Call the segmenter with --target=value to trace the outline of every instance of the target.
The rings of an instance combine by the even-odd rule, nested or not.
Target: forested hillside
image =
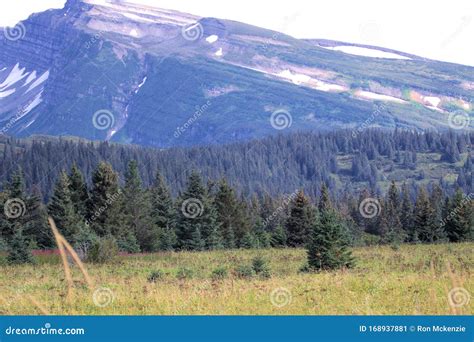
[[[228,146],[162,150],[43,137],[29,140],[3,139],[2,170],[3,189],[0,193],[0,203],[4,209],[0,217],[0,229],[3,245],[16,246],[11,250],[27,252],[27,247],[49,248],[55,246],[45,218],[52,215],[64,237],[80,251],[97,242],[114,245],[126,252],[169,250],[201,250],[227,248],[300,247],[321,238],[330,227],[333,232],[324,239],[340,238],[348,244],[443,242],[470,241],[473,237],[473,159],[471,152],[474,134],[394,132],[369,130],[356,134],[346,131],[323,134],[295,134]],[[324,228],[311,240],[310,235],[318,226]]]
[[[53,194],[46,207],[42,202],[37,192],[25,193],[22,171],[17,171],[0,196],[0,204],[4,209],[0,216],[0,245],[10,246],[13,260],[28,260],[28,248],[53,248],[54,243],[46,218],[49,214],[54,219],[61,233],[80,252],[86,256],[96,244],[98,253],[102,253],[115,244],[120,250],[128,252],[174,250],[210,250],[228,248],[307,247],[316,258],[324,245],[333,246],[364,245],[378,243],[389,243],[397,245],[404,242],[416,243],[459,242],[472,240],[474,224],[474,196],[458,189],[453,196],[447,196],[437,184],[428,187],[420,186],[414,194],[405,183],[401,189],[392,182],[387,193],[381,196],[365,190],[355,197],[348,194],[338,199],[334,198],[323,183],[318,201],[311,201],[300,188],[285,196],[252,196],[249,200],[240,197],[225,179],[205,183],[197,172],[191,172],[184,190],[177,198],[172,196],[167,183],[158,172],[152,187],[144,187],[139,175],[137,162],[131,161],[128,165],[123,186],[119,185],[118,176],[109,163],[100,162],[92,174],[92,185],[88,188],[80,171],[74,165],[69,174],[63,171],[56,180]]]
[[[80,141],[70,138],[34,137],[26,140],[0,137],[0,182],[6,182],[19,167],[24,172],[27,191],[39,190],[47,200],[50,196],[59,173],[63,170],[69,171],[74,163],[84,175],[87,183],[91,184],[93,171],[100,161],[107,161],[119,173],[119,183],[123,184],[128,162],[137,160],[139,172],[145,186],[151,186],[158,169],[169,184],[171,192],[176,195],[185,188],[186,181],[192,170],[198,170],[205,179],[218,179],[224,176],[238,193],[248,198],[254,194],[261,196],[267,193],[271,195],[288,194],[301,187],[310,198],[317,199],[322,184],[326,183],[334,196],[350,193],[356,194],[366,187],[375,193],[387,190],[392,179],[400,186],[405,181],[412,190],[416,191],[416,184],[440,183],[442,189],[452,194],[456,187],[460,187],[465,193],[473,193],[473,153],[474,133],[435,132],[419,133],[404,131],[390,132],[372,129],[360,132],[350,131],[340,131],[329,133],[300,133],[276,136],[250,142],[219,146],[187,148],[175,148],[163,150],[99,142]]]

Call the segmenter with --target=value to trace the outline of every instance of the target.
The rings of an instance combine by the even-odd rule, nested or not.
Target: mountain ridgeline
[[[450,127],[472,129],[474,74],[473,67],[435,61],[391,50],[391,58],[373,58],[344,52],[345,43],[317,40],[299,40],[284,34],[233,21],[198,17],[190,14],[120,2],[108,2],[93,0],[69,0],[64,8],[35,14],[15,27],[0,29],[0,132],[20,137],[41,134],[57,136],[65,135],[85,138],[160,147],[218,144],[255,139],[277,134],[281,128],[291,131],[371,127],[444,130]],[[286,113],[285,127],[271,125],[270,121],[279,113]],[[371,47],[383,54],[387,49]]]

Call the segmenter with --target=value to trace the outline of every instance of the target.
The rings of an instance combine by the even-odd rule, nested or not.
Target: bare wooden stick
[[[75,251],[72,247],[62,235],[60,235],[60,239],[63,245],[67,250],[83,274],[86,281],[88,285],[90,290],[94,289],[93,288],[93,282],[88,273],[84,265]]]
[[[71,300],[72,294],[73,284],[73,280],[71,275],[71,271],[67,260],[67,256],[63,245],[62,236],[59,232],[55,224],[54,220],[50,217],[48,217],[48,220],[52,230],[55,237],[56,243],[58,247],[60,253],[63,266],[65,272],[65,276],[67,280],[68,284],[68,289],[67,298]]]

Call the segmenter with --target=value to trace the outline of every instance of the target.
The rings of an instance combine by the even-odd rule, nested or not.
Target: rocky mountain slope
[[[120,2],[110,3],[98,0],[69,0],[63,10],[51,10],[33,15],[13,28],[2,28],[0,34],[0,133],[26,137],[33,134],[72,135],[87,138],[165,147],[169,146],[220,143],[254,138],[291,130],[351,128],[356,134],[365,127],[401,127],[413,129],[473,129],[474,68],[431,60],[387,49],[322,40],[299,40],[283,34],[233,21],[199,17],[179,12]]]

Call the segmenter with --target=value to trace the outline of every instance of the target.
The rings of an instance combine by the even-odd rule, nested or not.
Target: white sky
[[[165,8],[174,9],[202,16],[210,16],[235,20],[283,32],[298,38],[323,38],[382,46],[430,58],[474,66],[474,0],[394,0],[388,1],[364,0],[231,0],[132,0],[131,1]],[[62,7],[64,0],[19,0],[9,1],[1,0],[0,5],[0,26],[13,25],[18,21],[24,19],[31,13],[54,7]]]

